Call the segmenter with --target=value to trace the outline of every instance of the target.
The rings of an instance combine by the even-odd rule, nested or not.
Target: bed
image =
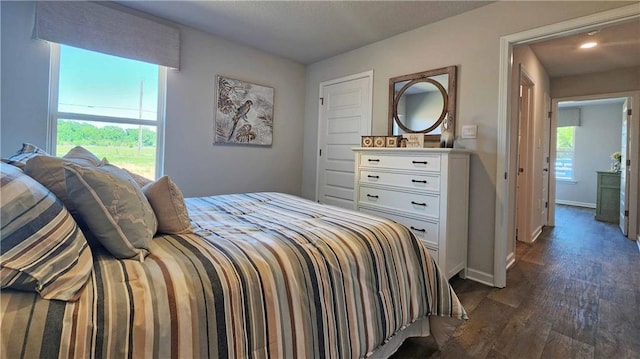
[[[404,227],[392,221],[366,214],[324,205],[283,193],[250,193],[184,199],[192,230],[188,233],[154,235],[144,260],[115,258],[105,247],[90,245],[91,265],[86,282],[74,297],[67,300],[45,299],[39,291],[15,290],[4,285],[0,297],[1,357],[126,358],[160,357],[187,358],[335,358],[388,357],[406,336],[429,336],[429,318],[435,316],[465,319],[467,313],[423,245]],[[78,251],[86,258],[84,245]]]

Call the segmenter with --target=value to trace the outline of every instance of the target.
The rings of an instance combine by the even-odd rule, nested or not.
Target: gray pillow
[[[69,199],[95,239],[113,255],[119,259],[138,258],[142,260],[149,252],[149,245],[157,229],[157,222],[154,212],[146,198],[130,175],[121,169],[111,165],[105,165],[97,167],[87,167],[72,163],[67,163],[63,165],[65,173],[66,191]]]

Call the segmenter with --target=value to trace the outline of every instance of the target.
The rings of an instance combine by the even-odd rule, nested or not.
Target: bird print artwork
[[[214,143],[229,144],[272,145],[273,130],[274,88],[221,76],[217,76],[216,81],[217,101],[214,119],[215,130],[214,135]]]
[[[250,100],[246,100],[241,106],[237,108],[236,113],[233,117],[232,119],[233,125],[231,130],[229,134],[229,140],[231,139],[238,123],[241,120],[247,120],[247,114],[249,111],[253,102]]]

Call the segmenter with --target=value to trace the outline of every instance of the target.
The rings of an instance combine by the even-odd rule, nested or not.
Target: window
[[[574,163],[575,141],[575,126],[569,126],[565,127],[557,127],[557,145],[555,167],[556,175],[556,179],[565,180],[574,180]]]
[[[157,65],[108,55],[63,45],[52,44],[52,74],[59,76],[52,76],[51,97],[50,136],[52,153],[63,155],[74,146],[83,146],[101,158],[106,157],[110,163],[125,168],[149,178],[155,178],[162,173],[164,88],[165,88],[165,68]]]

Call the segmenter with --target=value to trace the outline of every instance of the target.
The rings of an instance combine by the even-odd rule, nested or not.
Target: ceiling
[[[310,64],[393,36],[488,4],[493,1],[118,1],[122,5],[201,30],[231,41],[245,45],[304,64]],[[529,44],[551,78],[564,76],[607,71],[620,68],[640,66],[640,19],[636,18],[627,22],[600,28],[596,34],[588,35],[588,31],[573,35]],[[579,49],[579,45],[588,40],[599,42],[599,46],[588,50]]]
[[[242,44],[304,64],[313,63],[393,36],[488,4],[493,1],[118,1],[122,5],[154,15],[210,33],[231,41]]]
[[[636,18],[630,21],[611,26],[593,29],[574,35],[541,42],[529,45],[546,70],[551,78],[565,76],[608,71],[616,69],[640,66],[640,18]],[[581,44],[588,41],[598,42],[598,46],[590,49],[579,49]],[[590,36],[588,33],[594,30],[598,32]]]

